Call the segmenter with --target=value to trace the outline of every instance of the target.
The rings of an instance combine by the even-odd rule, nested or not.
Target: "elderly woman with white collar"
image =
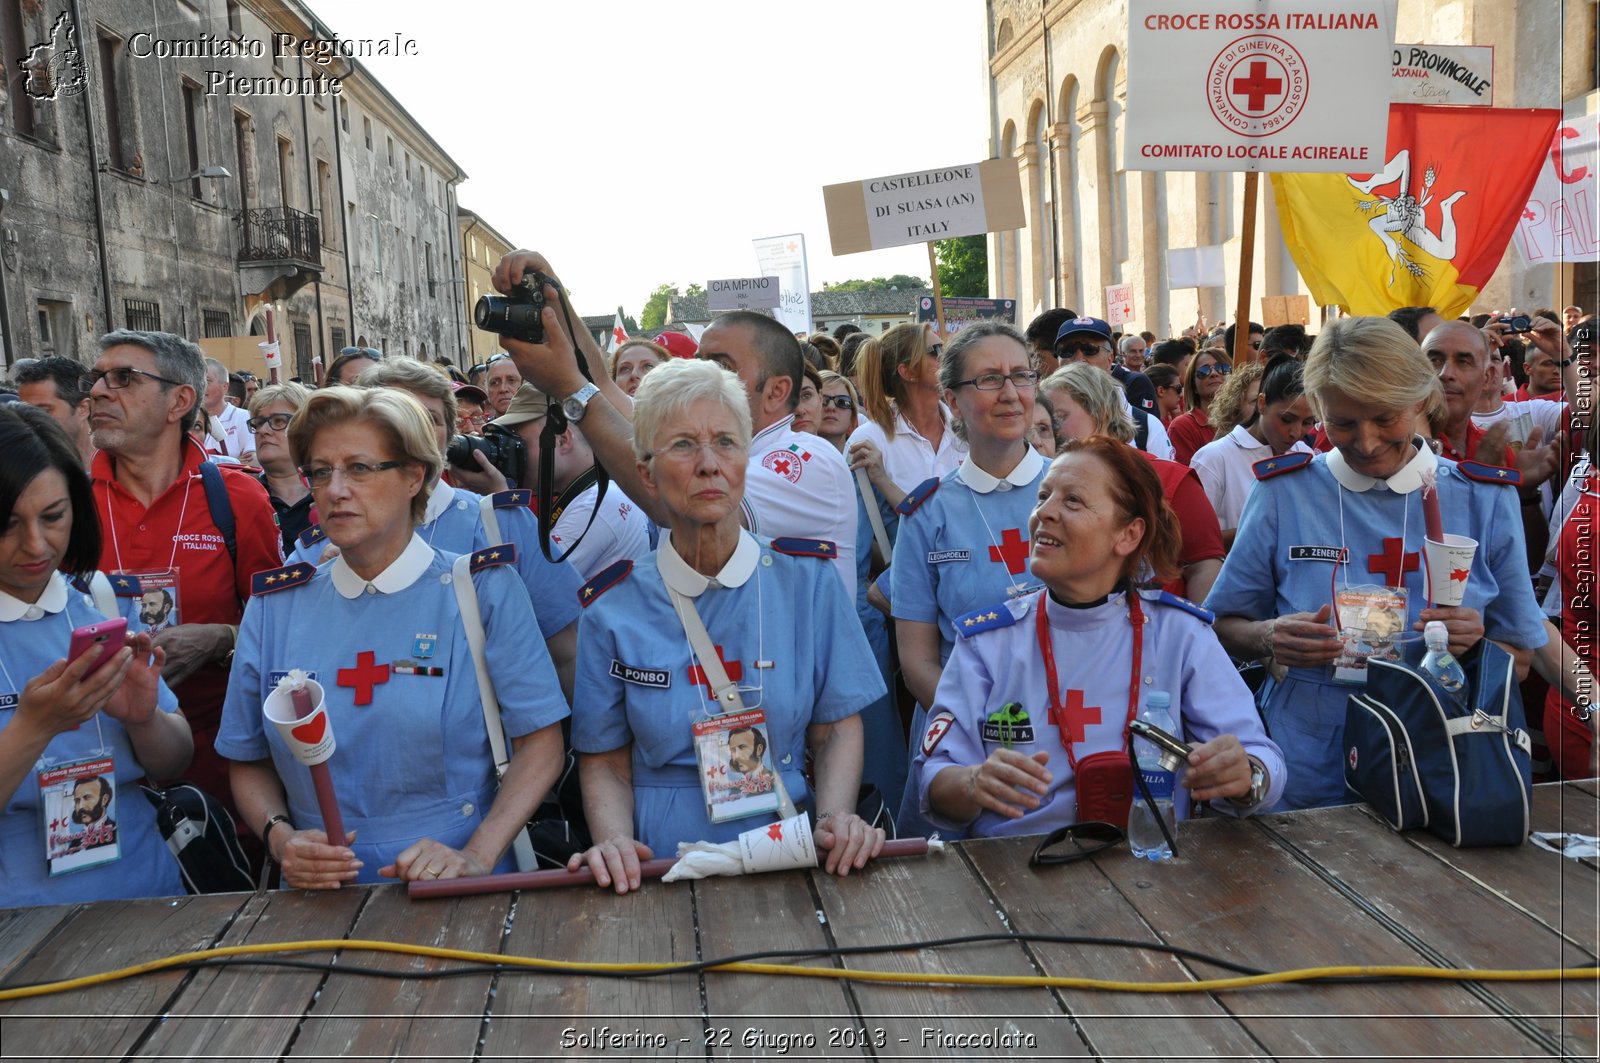
[[[303,561],[258,574],[243,618],[216,749],[233,762],[230,774],[237,807],[292,887],[330,889],[352,881],[450,878],[512,869],[507,851],[558,774],[562,756],[561,720],[569,714],[523,583],[513,570],[509,547],[482,548],[458,569],[457,554],[431,546],[418,532],[442,461],[424,405],[399,389],[334,387],[316,392],[289,425],[289,447],[313,493],[327,538],[340,554],[318,568]],[[290,670],[305,671],[321,685],[336,749],[329,764],[347,837],[328,838],[309,769],[297,760],[275,727],[264,726],[263,704]],[[499,785],[464,608],[479,614],[487,673],[499,702],[499,719],[512,753]]]
[[[760,539],[741,528],[741,501],[752,431],[748,400],[738,379],[712,362],[674,360],[651,371],[635,394],[634,446],[644,487],[670,515],[659,550],[635,562],[621,560],[584,586],[572,742],[578,752],[586,816],[596,845],[570,862],[574,869],[586,861],[600,885],[623,893],[640,885],[639,860],[673,855],[679,842],[727,842],[795,811],[816,811],[815,839],[828,872],[845,875],[879,853],[885,837],[854,814],[864,757],[860,713],[886,690],[851,603],[832,569],[837,545],[823,540]]]
[[[1304,368],[1304,385],[1334,449],[1325,455],[1287,454],[1256,463],[1257,486],[1245,505],[1235,543],[1205,603],[1217,616],[1215,631],[1230,654],[1239,659],[1271,658],[1287,674],[1270,689],[1264,708],[1267,726],[1288,762],[1288,783],[1278,809],[1325,806],[1345,802],[1343,728],[1347,696],[1354,688],[1335,681],[1332,663],[1346,645],[1337,626],[1370,586],[1403,599],[1409,627],[1418,632],[1428,620],[1442,620],[1449,630],[1451,653],[1462,654],[1486,636],[1515,652],[1545,645],[1545,630],[1526,570],[1515,471],[1439,458],[1413,430],[1419,419],[1443,401],[1434,370],[1402,328],[1382,318],[1353,318],[1334,322],[1320,334]],[[1442,530],[1478,541],[1461,606],[1432,608],[1425,599],[1422,554],[1425,533],[1423,482],[1436,477]]]

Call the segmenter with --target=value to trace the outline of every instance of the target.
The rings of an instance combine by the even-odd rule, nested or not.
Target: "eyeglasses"
[[[108,388],[118,390],[128,387],[135,376],[146,377],[173,386],[179,386],[186,382],[166,378],[131,367],[120,367],[107,370],[90,369],[79,377],[79,389],[84,392],[92,391],[95,385],[104,379]]]
[[[1198,379],[1204,379],[1214,374],[1218,374],[1225,377],[1231,373],[1231,368],[1224,364],[1220,363],[1196,368],[1195,374]]]
[[[275,432],[281,433],[285,431],[294,415],[283,413],[276,413],[248,419],[247,425],[253,433],[260,433],[264,427],[269,427]]]
[[[820,402],[824,408],[833,408],[845,411],[851,411],[855,409],[855,403],[849,395],[823,395]]]
[[[980,391],[1000,391],[1008,381],[1019,390],[1032,387],[1038,382],[1039,374],[1036,370],[1015,370],[1008,375],[996,372],[983,374],[971,379],[956,382],[956,388],[969,385]]]
[[[723,434],[709,440],[701,440],[688,437],[681,437],[673,440],[665,446],[649,453],[653,457],[660,457],[679,462],[687,462],[696,459],[702,451],[708,449],[717,461],[725,463],[745,459],[748,455],[748,445],[735,437]]]
[[[307,485],[314,490],[322,489],[329,485],[335,472],[340,472],[344,479],[350,483],[361,484],[367,483],[380,472],[402,467],[410,463],[403,460],[392,460],[372,464],[364,463],[354,463],[342,467],[329,465],[301,467],[299,471],[302,478]]]
[[[1038,844],[1030,858],[1030,866],[1036,867],[1053,866],[1075,862],[1092,856],[1116,844],[1125,838],[1124,832],[1113,824],[1101,821],[1084,821],[1060,828],[1050,834]],[[1054,847],[1068,841],[1074,845],[1071,850],[1059,853],[1048,852]],[[1090,843],[1085,847],[1083,840]]]

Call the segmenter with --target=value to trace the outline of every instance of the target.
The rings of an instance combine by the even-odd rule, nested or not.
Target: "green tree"
[[[942,294],[947,296],[984,298],[988,296],[987,247],[986,236],[976,235],[935,241],[935,253],[939,268]]]
[[[877,277],[870,280],[854,279],[824,285],[824,291],[847,292],[856,292],[894,289],[902,291],[923,289],[928,286],[928,282],[919,277],[901,274],[888,277]]]
[[[704,287],[698,283],[691,283],[684,292],[685,297],[696,298],[705,297],[706,291]]]
[[[646,332],[661,328],[665,322],[669,299],[679,294],[678,287],[670,282],[657,287],[649,297],[639,317],[639,323]]]
[[[623,313],[623,324],[625,331],[631,335],[636,334],[640,331],[640,327],[636,319],[631,315]]]

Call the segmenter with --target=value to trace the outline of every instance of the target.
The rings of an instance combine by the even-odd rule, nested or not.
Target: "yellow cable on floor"
[[[1136,982],[1076,977],[902,972],[741,962],[706,968],[715,971],[912,985],[958,985],[991,987],[1054,988],[1147,993],[1191,993],[1247,988],[1330,977],[1381,977],[1490,982],[1513,981],[1561,981],[1600,978],[1600,967],[1549,968],[1524,970],[1443,968],[1426,966],[1328,966],[1196,981]],[[29,987],[0,990],[0,1002],[54,994],[99,985],[204,960],[265,954],[331,951],[352,952],[369,951],[517,967],[619,973],[649,973],[680,967],[681,963],[610,963],[562,961],[371,940],[327,939],[220,947],[183,953],[106,972]]]

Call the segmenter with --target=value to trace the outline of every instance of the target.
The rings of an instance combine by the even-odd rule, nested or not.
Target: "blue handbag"
[[[1528,836],[1531,793],[1531,743],[1511,655],[1488,639],[1484,639],[1458,659],[1468,680],[1464,696],[1451,694],[1418,668],[1426,649],[1421,639],[1405,644],[1404,660],[1369,659],[1364,692],[1352,694],[1347,701],[1344,771],[1347,788],[1372,807],[1397,831],[1425,829],[1458,848],[1521,844]]]

